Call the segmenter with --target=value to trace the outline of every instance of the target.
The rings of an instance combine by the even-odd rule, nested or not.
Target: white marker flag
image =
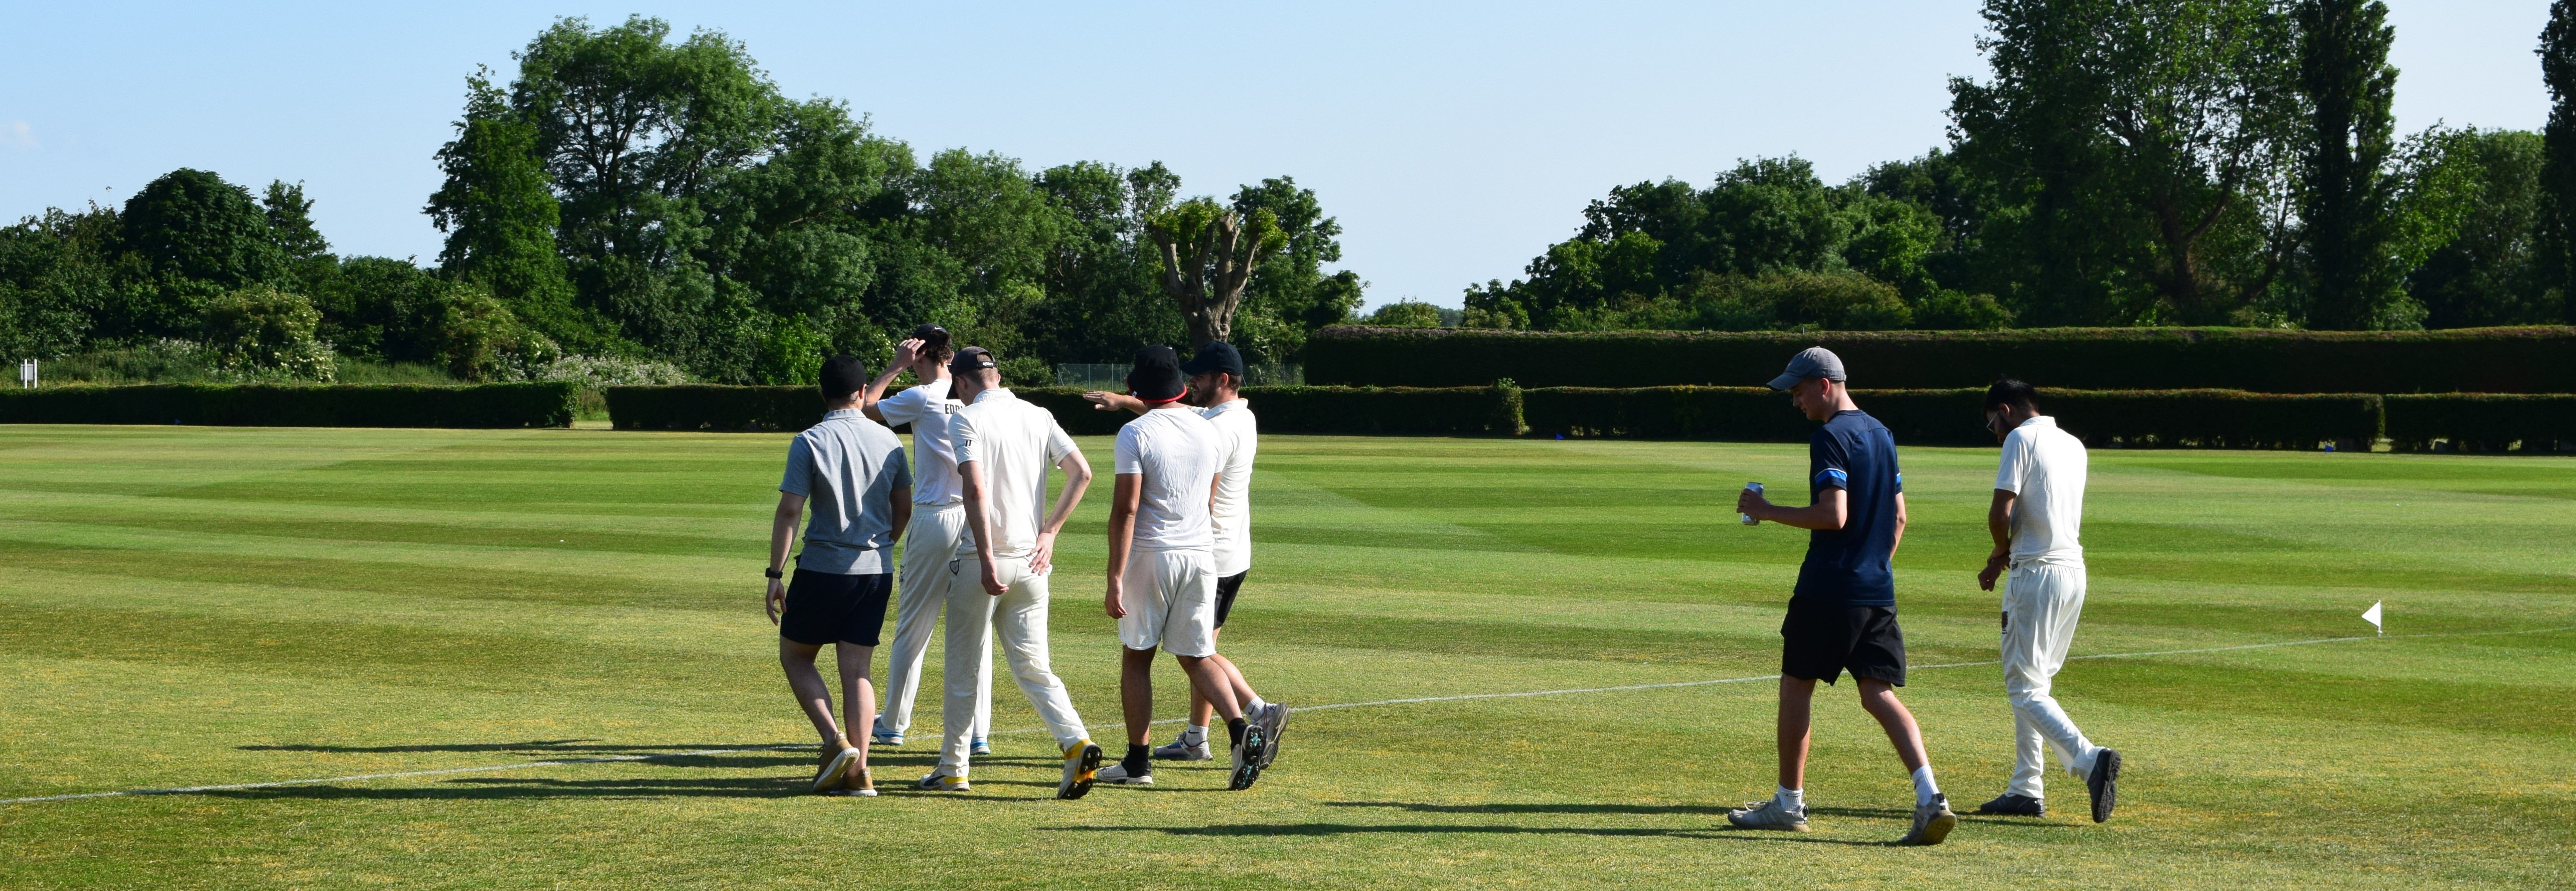
[[[2380,634],[2384,635],[2384,629],[2382,621],[2382,602],[2376,602],[2362,614],[2362,618],[2371,623]]]

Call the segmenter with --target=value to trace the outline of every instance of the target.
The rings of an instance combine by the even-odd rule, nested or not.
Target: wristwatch
[[[764,569],[764,576],[769,579],[780,579],[784,577],[781,569],[776,567],[769,567]]]

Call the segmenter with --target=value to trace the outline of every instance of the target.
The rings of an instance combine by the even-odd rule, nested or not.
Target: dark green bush
[[[1778,373],[1796,350],[1822,344],[1842,356],[1856,385],[1884,389],[1945,389],[1983,386],[2004,375],[2063,389],[2114,390],[2217,388],[2277,393],[2397,393],[2436,392],[2576,393],[2576,327],[2492,328],[2413,332],[2314,332],[2209,328],[2031,329],[1994,331],[1764,332],[1649,332],[1564,333],[1344,326],[1319,330],[1304,349],[1306,378],[1313,384],[1439,387],[1485,385],[1506,377],[1534,387],[1760,386]]]
[[[2365,445],[2379,435],[2381,397],[2363,394],[2264,394],[2217,390],[2143,391],[2042,391],[2041,409],[2096,447],[2312,448],[2331,440]],[[1769,442],[1805,442],[1815,428],[1781,393],[1767,388],[1659,387],[1627,389],[1541,388],[1524,391],[1527,425],[1532,434]],[[1900,445],[1992,445],[1995,437],[1983,428],[1982,389],[1943,390],[1855,390],[1853,401],[1890,429]]]
[[[0,423],[167,424],[246,426],[505,428],[567,426],[573,418],[577,385],[551,382],[451,386],[391,384],[314,386],[274,385],[157,384],[124,386],[79,386],[0,391]]]
[[[818,388],[805,386],[663,385],[651,386],[613,386],[602,389],[614,428],[624,430],[706,430],[727,432],[800,431],[820,421],[824,411]]]
[[[2519,442],[2519,451],[2544,452],[2576,447],[2576,394],[2430,394],[2387,397],[2387,435],[2396,449],[2407,451],[2430,450],[2435,440],[2448,440],[2453,448],[2462,451],[2503,451]]]
[[[1264,432],[1330,434],[1514,435],[1521,430],[1522,390],[1510,387],[1407,388],[1286,386],[1246,388],[1245,392]]]

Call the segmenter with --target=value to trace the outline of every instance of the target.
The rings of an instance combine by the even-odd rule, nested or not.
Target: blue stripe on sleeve
[[[1849,489],[1848,478],[1844,470],[1829,468],[1818,473],[1813,481],[1827,484],[1837,488]]]

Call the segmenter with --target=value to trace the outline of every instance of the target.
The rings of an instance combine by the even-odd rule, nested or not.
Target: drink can
[[[1748,482],[1744,488],[1757,496],[1763,494],[1764,490],[1763,484],[1756,482]],[[1739,519],[1745,526],[1758,525],[1759,521],[1745,514],[1739,513]]]

